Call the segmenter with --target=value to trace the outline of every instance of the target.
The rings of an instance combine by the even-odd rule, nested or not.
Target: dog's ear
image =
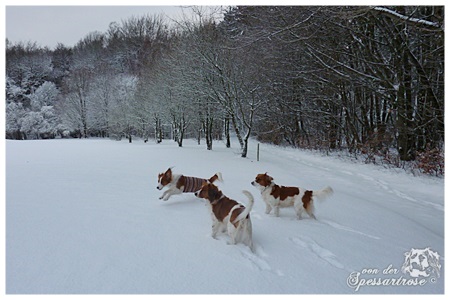
[[[209,184],[208,193],[208,198],[211,202],[217,199],[218,197],[218,193],[219,195],[218,189],[211,184]]]
[[[267,178],[269,181],[273,181],[273,177],[272,177],[267,174],[267,171],[265,174]]]
[[[268,180],[273,181],[273,177],[269,176],[266,171],[264,175],[267,176]]]

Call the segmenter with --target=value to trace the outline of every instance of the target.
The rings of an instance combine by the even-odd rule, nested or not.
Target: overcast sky
[[[48,46],[51,50],[59,43],[72,47],[88,34],[95,31],[106,32],[111,22],[120,22],[128,19],[132,16],[154,15],[161,14],[173,19],[180,19],[184,13],[188,14],[191,10],[186,6],[195,4],[203,6],[208,5],[222,6],[242,4],[256,5],[314,5],[333,4],[338,2],[331,0],[317,0],[313,3],[303,0],[191,0],[100,0],[2,0],[4,5],[6,21],[1,26],[5,25],[5,37],[14,43],[19,42],[35,42],[42,47]],[[354,4],[364,5],[365,0],[355,1],[342,0],[338,5],[349,4]],[[408,0],[412,3],[417,0]],[[66,6],[56,6],[62,4]]]
[[[191,11],[189,8],[181,6],[182,2],[168,6],[155,5],[147,6],[126,6],[126,1],[121,1],[122,5],[118,6],[20,6],[5,5],[6,25],[6,38],[13,43],[20,42],[35,42],[42,47],[48,46],[51,50],[59,43],[72,47],[89,33],[95,31],[106,32],[111,22],[117,22],[120,24],[122,20],[126,20],[133,16],[142,16],[147,14],[154,15],[162,14],[173,19],[181,19],[184,11],[185,14]],[[145,3],[152,4],[151,0]],[[39,0],[33,3],[39,4]]]

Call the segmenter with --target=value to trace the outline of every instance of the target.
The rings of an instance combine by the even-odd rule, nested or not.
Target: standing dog
[[[215,238],[218,232],[222,230],[226,225],[227,232],[231,239],[231,244],[235,244],[241,242],[248,246],[253,252],[252,231],[252,226],[250,216],[250,212],[254,203],[254,199],[250,192],[244,190],[243,192],[249,200],[247,207],[227,197],[213,184],[208,182],[204,184],[201,189],[195,193],[196,197],[207,199],[210,205],[212,218],[212,237]]]
[[[269,214],[273,208],[275,216],[279,217],[279,207],[288,207],[293,206],[299,219],[301,219],[302,212],[305,211],[311,218],[315,219],[313,200],[316,199],[324,199],[331,195],[334,192],[330,186],[318,191],[311,191],[296,187],[288,187],[276,185],[273,181],[273,178],[266,173],[264,174],[258,174],[255,179],[251,184],[260,190],[262,197],[266,204],[266,214]]]
[[[161,190],[165,187],[169,188],[163,193],[159,199],[166,201],[173,195],[184,193],[193,193],[201,189],[203,184],[207,182],[213,182],[217,180],[223,181],[221,173],[219,172],[214,175],[210,178],[206,179],[194,177],[190,177],[178,174],[173,174],[171,168],[167,168],[169,169],[164,173],[160,173],[158,176],[158,184],[157,189]]]

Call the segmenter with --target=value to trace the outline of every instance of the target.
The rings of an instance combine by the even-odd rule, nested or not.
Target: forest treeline
[[[366,154],[369,159],[379,158],[395,161],[415,161],[433,165],[432,172],[443,173],[444,129],[444,6],[400,6],[390,7],[344,6],[240,6],[223,8],[220,20],[215,12],[194,6],[192,17],[173,23],[160,16],[133,17],[118,23],[111,23],[107,32],[90,33],[73,47],[60,44],[54,49],[42,48],[31,42],[14,44],[6,41],[6,137],[10,139],[39,139],[61,137],[87,137],[96,136],[117,138],[138,136],[147,139],[173,138],[181,147],[184,138],[205,139],[207,148],[212,149],[214,139],[224,139],[229,145],[231,135],[236,136],[242,149],[242,157],[246,156],[248,139],[253,136],[261,141],[311,149],[342,150]]]

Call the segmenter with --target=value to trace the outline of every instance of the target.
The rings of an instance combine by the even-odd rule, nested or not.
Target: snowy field
[[[240,158],[236,144],[229,150],[220,142],[215,142],[213,151],[207,151],[205,145],[198,146],[195,141],[186,141],[182,149],[169,140],[161,144],[90,139],[84,140],[6,141],[6,294],[115,294],[330,294],[367,294],[380,293],[405,294],[444,293],[444,179],[415,177],[398,170],[388,170],[376,166],[353,163],[313,153],[261,144],[261,162],[256,161],[256,142],[250,142],[249,159]],[[240,191],[249,190],[256,199],[251,213],[255,254],[243,245],[227,245],[228,237],[224,235],[212,239],[210,213],[204,201],[191,194],[175,196],[165,202],[158,199],[162,192],[157,189],[157,174],[174,165],[174,173],[207,178],[221,171],[225,182],[218,184],[224,194],[245,204],[248,200]],[[281,209],[279,218],[264,213],[265,206],[257,189],[250,185],[257,173],[268,172],[278,184],[317,189],[330,185],[336,191],[331,198],[315,204],[317,221],[307,218],[297,221],[293,207]],[[426,276],[415,277],[401,271],[407,251],[429,248],[440,255],[441,274],[429,268],[425,270]]]

